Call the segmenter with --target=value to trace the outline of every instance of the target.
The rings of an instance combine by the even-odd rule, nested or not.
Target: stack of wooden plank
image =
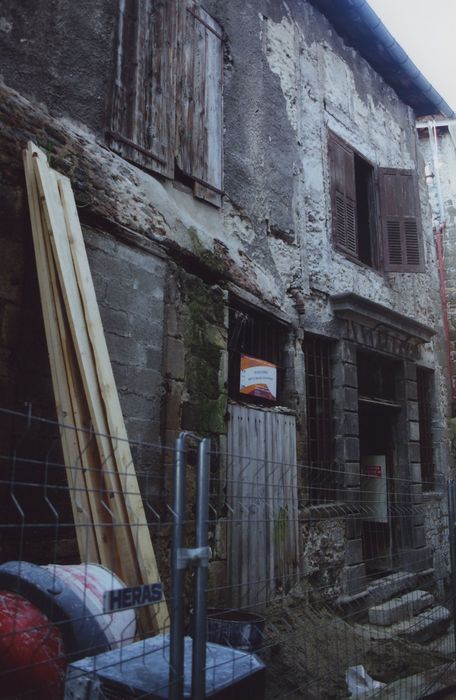
[[[114,571],[129,585],[149,584],[159,581],[158,569],[113,375],[74,197],[69,179],[50,168],[45,154],[30,142],[24,152],[24,163],[40,293],[64,458],[81,561],[100,563]],[[167,628],[169,621],[166,602],[142,609],[142,630],[159,631]]]

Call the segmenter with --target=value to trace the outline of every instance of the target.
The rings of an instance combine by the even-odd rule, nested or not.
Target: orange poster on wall
[[[265,399],[271,401],[276,401],[277,395],[277,366],[269,362],[256,358],[245,355],[241,355],[240,378],[240,393],[247,395]]]

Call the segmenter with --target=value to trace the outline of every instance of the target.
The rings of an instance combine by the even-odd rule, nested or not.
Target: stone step
[[[374,604],[379,604],[384,602],[416,587],[417,577],[415,573],[409,572],[397,572],[370,582],[367,588],[370,601]]]
[[[437,604],[436,606],[417,615],[409,620],[404,621],[392,626],[391,630],[398,636],[409,640],[421,643],[428,642],[446,631],[450,624],[451,620],[451,615],[448,609]]]
[[[415,590],[391,599],[381,604],[370,607],[368,613],[368,619],[370,624],[385,626],[391,625],[405,620],[418,614],[427,608],[430,608],[434,603],[434,597],[426,591]]]

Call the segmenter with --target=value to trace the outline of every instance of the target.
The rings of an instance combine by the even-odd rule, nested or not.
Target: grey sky
[[[395,38],[424,75],[456,112],[456,0],[368,0],[369,3]]]

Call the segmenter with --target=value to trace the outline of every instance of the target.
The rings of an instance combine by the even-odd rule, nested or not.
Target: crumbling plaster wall
[[[418,168],[412,113],[375,72],[353,49],[346,47],[325,18],[306,2],[295,0],[289,3],[260,0],[253,2],[208,0],[204,6],[222,25],[225,35],[224,114],[224,176],[225,202],[221,212],[193,200],[190,194],[133,169],[115,156],[96,152],[96,160],[112,160],[109,169],[131,180],[126,193],[123,177],[110,183],[118,203],[116,218],[125,223],[125,208],[130,227],[145,234],[152,211],[161,222],[159,233],[198,257],[188,230],[195,229],[201,246],[218,257],[220,271],[293,315],[293,304],[286,292],[291,285],[318,290],[321,295],[355,290],[364,295],[431,324],[436,314],[426,302],[430,280],[424,275],[382,275],[365,266],[357,265],[334,251],[331,243],[327,146],[327,127],[337,132],[376,165]],[[26,95],[47,105],[54,115],[67,116],[91,129],[91,155],[102,145],[112,72],[115,1],[74,5],[68,1],[35,2],[30,9],[8,0],[2,4],[0,55],[6,82]],[[308,323],[322,324],[322,308],[308,300]],[[426,258],[432,268],[435,250],[426,234]],[[85,178],[94,175],[83,162],[78,164]],[[429,233],[427,211],[423,210],[424,232]],[[324,320],[331,321],[328,303]]]
[[[337,132],[376,165],[423,169],[416,152],[413,114],[356,51],[346,46],[325,18],[306,1],[238,0],[207,0],[203,6],[220,22],[224,33],[224,204],[220,210],[195,200],[187,190],[141,171],[105,148],[104,135],[113,66],[113,43],[116,1],[75,4],[67,0],[20,3],[3,0],[0,16],[0,57],[6,86],[1,92],[3,127],[0,140],[6,171],[15,163],[21,189],[19,148],[31,137],[47,150],[53,166],[71,176],[84,224],[97,227],[135,245],[176,258],[213,283],[228,280],[281,308],[296,323],[298,319],[288,288],[300,287],[306,295],[305,327],[318,332],[332,331],[329,294],[352,291],[434,326],[439,316],[437,275],[428,208],[422,204],[427,274],[383,274],[348,260],[332,247],[327,149],[327,128]],[[12,265],[13,277],[22,273]]]

